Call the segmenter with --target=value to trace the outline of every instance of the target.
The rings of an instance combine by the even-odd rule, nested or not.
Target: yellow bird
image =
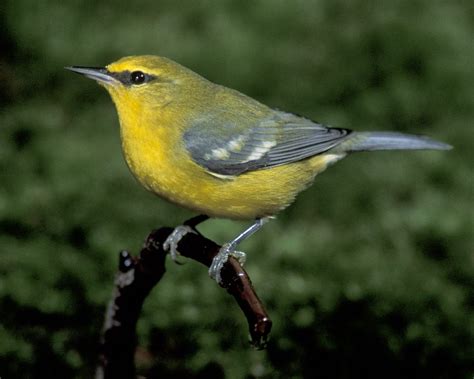
[[[146,189],[172,202],[207,216],[240,220],[255,220],[251,226],[230,242],[224,245],[210,268],[210,275],[220,283],[220,270],[230,254],[234,255],[243,263],[245,255],[235,250],[238,244],[258,230],[266,221],[293,202],[297,194],[309,186],[319,173],[351,152],[381,150],[450,149],[449,145],[428,138],[392,132],[355,132],[348,129],[331,128],[293,114],[273,109],[237,91],[212,83],[194,72],[166,58],[148,55],[126,57],[101,68],[72,66],[66,68],[95,80],[109,92],[118,112],[124,157],[132,173]],[[165,242],[174,260],[177,255],[177,244],[184,234],[192,230],[182,225]]]

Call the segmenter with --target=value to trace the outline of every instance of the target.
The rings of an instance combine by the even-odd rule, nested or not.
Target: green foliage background
[[[136,252],[150,229],[179,223],[193,215],[146,193],[129,174],[121,155],[117,117],[107,93],[92,82],[63,70],[64,65],[104,65],[122,56],[143,53],[167,56],[219,83],[233,87],[272,106],[304,115],[327,124],[359,130],[396,130],[429,135],[456,147],[450,152],[367,153],[350,156],[317,178],[315,185],[300,196],[297,202],[243,246],[248,255],[247,269],[275,324],[267,351],[255,352],[248,347],[245,320],[231,298],[208,278],[204,268],[190,262],[182,266],[169,264],[163,281],[149,297],[139,323],[140,351],[138,358],[140,373],[169,378],[328,378],[383,377],[472,378],[474,353],[473,286],[473,187],[474,11],[470,2],[418,0],[346,1],[118,1],[114,2],[3,0],[0,12],[0,377],[92,377],[104,310],[112,290],[118,250],[126,248]],[[219,241],[228,240],[246,224],[215,219],[202,226],[203,233]]]

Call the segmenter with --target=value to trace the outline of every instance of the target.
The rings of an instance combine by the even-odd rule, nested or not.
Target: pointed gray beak
[[[69,66],[64,68],[66,69],[80,74],[81,74],[100,83],[109,84],[115,84],[119,82],[110,74],[106,68],[100,67],[89,67],[73,66]]]

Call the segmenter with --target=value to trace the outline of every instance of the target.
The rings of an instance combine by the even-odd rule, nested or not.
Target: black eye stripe
[[[126,86],[138,85],[146,83],[156,79],[156,76],[148,74],[144,72],[137,70],[132,72],[128,71],[114,72],[109,72],[110,75],[119,81]]]

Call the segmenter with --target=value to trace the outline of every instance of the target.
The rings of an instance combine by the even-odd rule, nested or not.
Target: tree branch
[[[162,247],[164,242],[174,229],[164,227],[153,231],[149,234],[138,257],[133,257],[126,251],[120,252],[119,265],[119,271],[116,276],[114,293],[108,306],[105,318],[100,349],[99,365],[96,372],[96,379],[104,379],[121,377],[134,378],[135,372],[134,355],[137,343],[136,324],[145,299],[153,288],[161,279],[165,272],[165,263],[166,253]],[[259,350],[265,348],[272,324],[261,302],[253,289],[250,279],[236,259],[231,256],[224,265],[221,273],[222,281],[221,286],[234,297],[247,318],[252,346]],[[185,224],[194,229],[195,233],[188,233],[179,241],[178,250],[182,256],[195,260],[208,267],[219,250],[220,246],[200,234],[194,227],[203,219],[198,217],[190,220]]]

